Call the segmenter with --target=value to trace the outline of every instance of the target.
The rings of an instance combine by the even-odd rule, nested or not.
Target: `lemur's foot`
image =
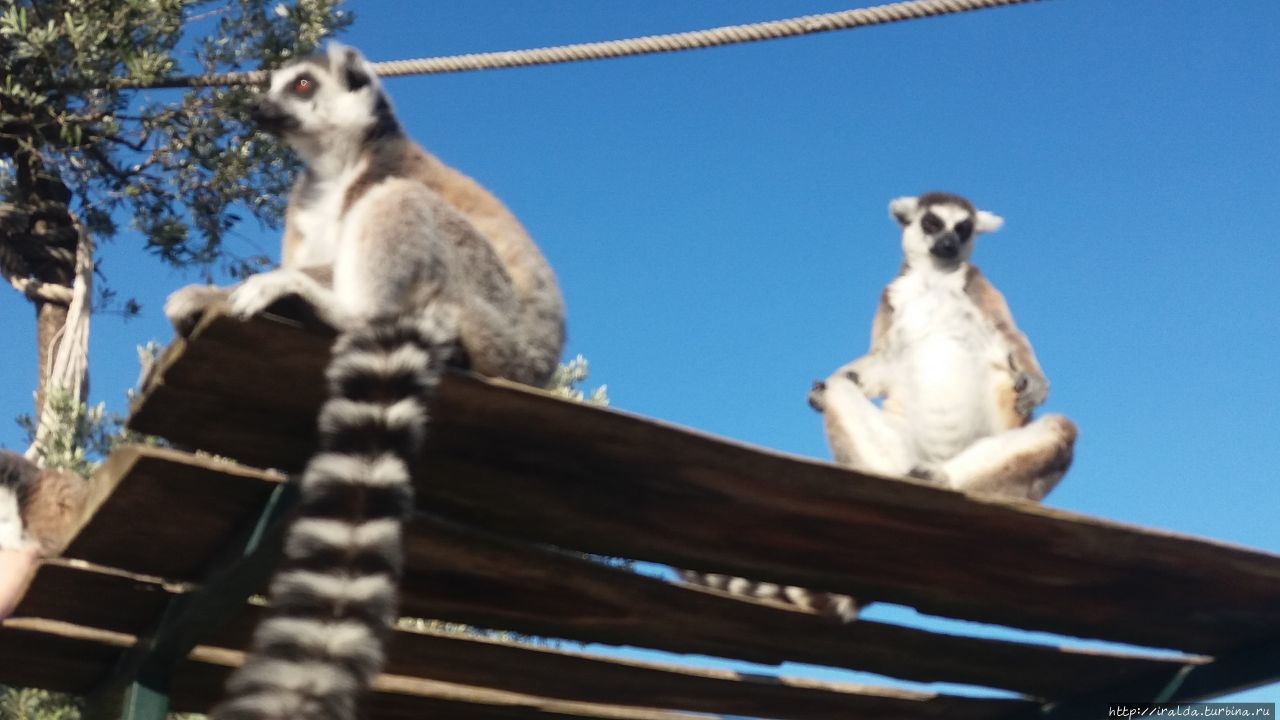
[[[935,467],[929,467],[921,465],[916,465],[907,472],[907,476],[912,478],[939,485],[948,485],[948,478],[946,474],[942,469]]]
[[[825,411],[825,401],[826,383],[822,381],[815,381],[812,385],[811,389],[807,396],[808,404],[816,411],[821,413]]]
[[[209,285],[189,285],[171,293],[165,301],[164,312],[178,334],[184,337],[189,334],[209,307],[227,298],[227,289]]]
[[[837,370],[828,381],[836,379],[853,383],[861,392],[865,396],[871,399],[881,396],[885,394],[883,364],[877,356],[867,355],[846,364]]]

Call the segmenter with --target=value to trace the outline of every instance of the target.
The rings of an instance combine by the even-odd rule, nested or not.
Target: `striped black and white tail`
[[[282,559],[269,588],[270,615],[257,627],[249,656],[228,682],[226,698],[210,715],[218,720],[345,720],[357,718],[357,702],[384,664],[384,641],[396,617],[403,560],[402,532],[414,504],[410,470],[419,455],[427,421],[427,402],[440,377],[455,331],[446,320],[417,318],[380,321],[343,333],[335,344],[327,376],[330,395],[319,414],[319,448],[301,476],[299,513],[286,532]]]
[[[750,580],[723,574],[705,573],[688,570],[679,570],[680,577],[686,582],[709,587],[736,595],[787,603],[831,617],[842,622],[850,622],[857,618],[858,602],[851,596],[833,593],[813,591],[798,587]]]

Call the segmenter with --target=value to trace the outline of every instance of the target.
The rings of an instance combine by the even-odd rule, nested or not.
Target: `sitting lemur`
[[[248,319],[289,295],[303,298],[339,333],[327,371],[329,397],[319,412],[320,445],[300,477],[299,511],[286,533],[282,560],[269,587],[270,615],[257,627],[248,657],[228,682],[226,699],[210,713],[215,720],[348,720],[359,716],[358,701],[383,666],[385,640],[396,616],[404,524],[413,507],[411,469],[417,465],[435,387],[446,364],[464,366],[482,374],[541,386],[556,369],[564,341],[564,307],[556,279],[542,254],[506,207],[477,183],[428,154],[405,134],[371,65],[355,50],[333,43],[325,54],[304,58],[274,71],[252,114],[260,127],[283,138],[306,165],[290,197],[283,240],[283,268],[252,276],[230,290],[205,286],[187,287],[171,295],[165,310],[180,333],[190,332],[207,306],[225,300],[232,315]]]

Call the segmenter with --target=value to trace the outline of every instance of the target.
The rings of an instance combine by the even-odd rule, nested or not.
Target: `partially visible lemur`
[[[319,413],[320,446],[301,476],[300,512],[285,535],[284,556],[269,589],[271,614],[257,629],[247,661],[228,681],[228,696],[211,714],[219,719],[347,719],[357,717],[356,701],[383,666],[384,641],[396,614],[403,523],[412,507],[411,469],[420,450],[431,393],[448,358],[482,373],[541,386],[555,369],[564,341],[563,304],[552,270],[519,223],[499,201],[474,182],[430,156],[405,135],[370,64],[354,50],[333,43],[325,55],[303,59],[273,72],[253,115],[262,128],[283,137],[307,166],[292,192],[286,218],[282,268],[248,278],[228,294],[231,313],[249,318],[288,294],[303,297],[340,332],[327,373],[331,396]],[[227,292],[201,285],[177,291],[165,306],[179,332],[188,331],[202,310]]]
[[[856,620],[859,609],[857,601],[851,596],[833,593],[814,591],[799,587],[759,581],[728,575],[679,569],[678,573],[685,582],[706,586],[736,595],[781,602],[819,613],[844,623]]]
[[[59,555],[73,531],[85,504],[88,485],[85,479],[71,472],[41,468],[21,455],[7,451],[0,451],[0,619],[5,618],[19,601],[34,573],[39,559]]]
[[[1039,501],[1057,484],[1071,463],[1077,427],[1063,415],[1048,415],[1033,421],[1031,412],[1047,398],[1048,383],[1025,336],[1017,328],[1002,296],[969,261],[976,235],[997,230],[1004,221],[992,213],[976,210],[968,200],[945,192],[893,199],[889,209],[902,228],[903,267],[884,291],[872,325],[871,351],[815,385],[809,401],[823,414],[828,438],[837,462],[882,475],[912,475],[957,489]],[[881,408],[872,401],[883,397]]]
[[[41,469],[20,455],[6,451],[0,451],[0,550],[17,550],[31,547],[38,542],[32,537],[25,521],[25,510],[29,505],[30,494],[35,485]]]

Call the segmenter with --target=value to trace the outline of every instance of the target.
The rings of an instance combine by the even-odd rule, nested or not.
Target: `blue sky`
[[[958,192],[1007,219],[1003,230],[980,240],[974,260],[1004,293],[1053,384],[1047,409],[1070,415],[1082,428],[1074,466],[1047,504],[1113,519],[1205,536],[1278,552],[1280,378],[1277,373],[1280,243],[1280,145],[1277,138],[1280,4],[1269,0],[1061,0],[934,20],[699,52],[563,66],[387,81],[394,103],[413,136],[442,158],[484,182],[525,222],[557,268],[570,306],[570,353],[590,359],[594,383],[608,383],[614,406],[800,455],[828,458],[817,416],[804,403],[810,382],[864,352],[878,292],[897,270],[901,250],[885,205],[891,197],[937,189]],[[528,47],[692,29],[844,9],[852,0],[546,1],[398,2],[350,1],[357,22],[343,37],[377,60]],[[122,237],[104,249],[105,272],[146,306],[139,320],[96,319],[93,340],[93,395],[118,410],[137,373],[134,345],[171,336],[159,310],[166,292],[193,280],[139,253],[137,238]],[[0,348],[10,379],[0,390],[0,415],[27,411],[34,379],[31,308],[12,292],[0,294],[0,324],[12,339]],[[0,444],[20,446],[20,432],[0,423]],[[272,235],[245,228],[255,244],[274,248]],[[1274,702],[1275,686],[1245,696]]]

